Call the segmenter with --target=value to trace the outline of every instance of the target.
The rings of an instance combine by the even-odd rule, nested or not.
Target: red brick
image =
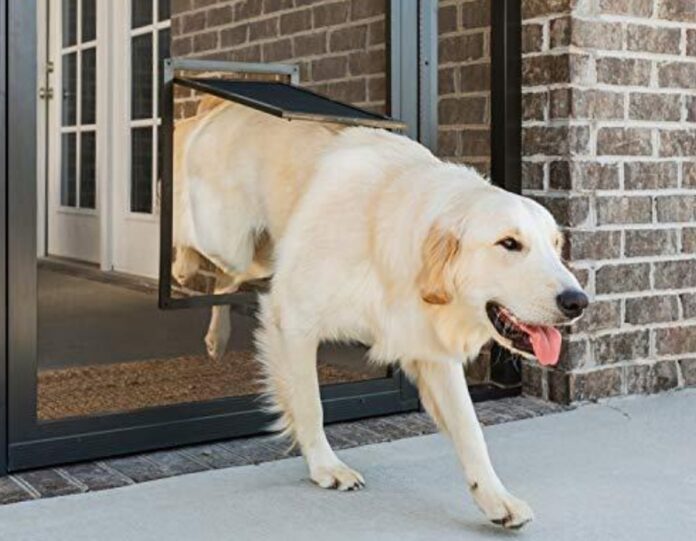
[[[638,229],[625,231],[625,255],[628,257],[636,257],[660,255],[669,255],[678,253],[678,231],[670,229]]]
[[[563,14],[569,12],[573,3],[573,0],[524,0],[521,5],[523,18],[525,19],[554,14]]]
[[[631,161],[624,164],[624,188],[627,190],[638,190],[668,188],[676,187],[678,178],[677,169],[678,164],[674,162],[645,162]]]
[[[606,13],[614,14],[629,15],[641,17],[650,17],[652,13],[654,4],[654,0],[600,0],[599,4],[600,10]]]
[[[640,128],[599,128],[597,135],[597,155],[652,155],[652,135],[650,129]]]
[[[371,0],[350,0],[351,10],[351,20],[355,21],[380,15],[384,15],[385,13],[386,2]]]
[[[227,25],[232,23],[234,18],[232,6],[221,6],[216,8],[210,9],[206,12],[206,27],[211,28],[217,26]]]
[[[182,21],[182,32],[186,34],[199,31],[204,29],[206,24],[206,16],[205,12],[199,12],[191,14],[184,14]]]
[[[329,47],[330,51],[335,52],[362,49],[366,48],[367,40],[367,25],[359,25],[338,29],[331,32],[329,36]]]
[[[541,51],[543,46],[543,25],[539,24],[527,24],[522,27],[522,52],[525,53]]]
[[[465,3],[460,11],[461,15],[461,24],[464,29],[485,28],[490,27],[490,13],[491,9],[490,0],[472,0],[474,1]]]
[[[315,28],[322,28],[347,22],[349,13],[349,2],[344,1],[327,4],[320,4],[313,7]]]
[[[312,79],[314,81],[319,81],[331,79],[336,79],[347,76],[348,70],[348,57],[346,56],[333,57],[323,58],[313,61],[311,65]]]
[[[263,0],[263,13],[269,14],[285,10],[292,9],[294,6],[293,0]]]
[[[474,130],[469,129],[461,131],[462,151],[461,156],[490,156],[490,134],[489,130]]]
[[[239,21],[246,20],[259,15],[263,12],[263,4],[262,0],[241,0],[240,2],[234,5],[235,14],[234,15],[235,21]]]
[[[459,62],[479,59],[484,56],[483,41],[483,33],[476,33],[474,34],[456,35],[443,38],[439,40],[439,59],[441,63]]]
[[[660,156],[680,156],[691,157],[696,156],[696,137],[693,129],[684,129],[682,130],[661,130],[659,139],[660,143]]]
[[[658,79],[660,87],[675,88],[682,88],[687,89],[691,88],[696,77],[696,63],[678,62],[667,62],[658,65]]]
[[[694,265],[692,260],[681,260],[677,261],[656,262],[654,271],[655,289],[677,289],[692,288],[696,287],[696,265]]]
[[[284,61],[293,58],[292,44],[292,40],[286,37],[285,39],[277,40],[265,43],[262,44],[262,57],[264,62],[271,62]]]
[[[627,49],[631,51],[644,51],[663,54],[680,54],[680,49],[681,31],[677,28],[658,28],[649,26],[629,24],[627,28]]]
[[[200,52],[212,50],[218,48],[218,41],[219,35],[217,31],[210,31],[210,32],[194,34],[193,39],[193,46],[194,52]]]
[[[462,92],[467,92],[484,91],[490,89],[490,63],[479,63],[460,67],[460,84]]]
[[[598,337],[592,341],[595,361],[600,364],[610,364],[625,361],[639,359],[645,359],[649,357],[649,350],[650,346],[649,331],[645,330],[639,330],[637,331],[626,332]]]
[[[655,343],[658,354],[689,354],[696,353],[696,325],[659,329],[655,329]]]
[[[597,221],[598,225],[611,224],[642,223],[650,223],[652,220],[652,198],[644,196],[635,197],[617,196],[609,196],[605,197],[598,197],[596,201],[597,215]]]
[[[634,86],[646,86],[650,83],[651,63],[649,60],[604,57],[597,59],[596,64],[598,82],[615,85]]]
[[[457,22],[457,5],[449,5],[445,6],[440,6],[438,10],[438,30],[439,34],[443,34],[456,31],[458,27]]]
[[[294,52],[297,57],[320,55],[327,52],[327,35],[326,31],[318,31],[294,37]]]
[[[352,75],[360,75],[384,73],[386,69],[387,61],[384,50],[375,50],[371,51],[357,51],[349,54],[349,70]]]
[[[248,35],[248,25],[241,25],[221,30],[220,35],[220,43],[222,48],[237,46],[247,41]]]
[[[595,286],[597,294],[620,293],[634,291],[642,291],[650,288],[650,265],[643,263],[633,264],[605,265],[597,269],[596,273]]]
[[[547,85],[555,83],[570,82],[570,67],[569,56],[565,54],[559,55],[545,55],[523,58],[522,67],[522,78],[524,86],[530,86]]]
[[[247,23],[248,28],[249,40],[253,42],[273,38],[279,35],[279,17],[273,17]]]
[[[591,372],[586,372],[572,373],[568,375],[569,389],[568,395],[571,402],[593,400],[619,395],[621,392],[621,368],[606,368],[599,370],[595,370]]]
[[[660,2],[659,17],[668,20],[690,22],[696,22],[696,3],[692,0],[669,0]]]
[[[486,120],[486,111],[487,99],[484,97],[461,97],[459,98],[448,98],[439,100],[439,117],[443,123],[450,124],[483,124]]]
[[[355,104],[361,103],[366,101],[367,94],[366,91],[366,79],[359,79],[357,80],[353,80],[332,82],[327,85],[327,94],[334,99],[348,103]]]

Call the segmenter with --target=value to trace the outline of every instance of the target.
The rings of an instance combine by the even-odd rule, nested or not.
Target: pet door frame
[[[36,416],[37,382],[37,191],[36,172],[37,54],[37,0],[8,0],[0,3],[0,125],[2,144],[0,149],[0,338],[0,473],[229,438],[256,433],[269,418],[260,411],[256,397],[243,397],[158,407],[109,415],[99,415],[38,423]],[[437,131],[437,31],[437,1],[406,2],[389,0],[388,41],[390,63],[390,115],[409,124],[409,134],[434,149]],[[504,62],[507,75],[504,80],[494,79],[492,147],[494,158],[494,183],[519,192],[519,115],[520,86],[515,82],[521,61],[519,37],[521,23],[518,0],[499,0],[492,2],[493,70],[496,74],[496,63]],[[397,370],[390,378],[322,387],[322,395],[327,422],[412,410],[418,407],[416,392]],[[502,151],[506,166],[496,165]],[[504,104],[506,113],[495,111]],[[478,392],[472,388],[472,395],[476,401]]]

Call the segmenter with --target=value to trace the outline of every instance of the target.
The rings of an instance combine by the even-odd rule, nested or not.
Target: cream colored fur
[[[493,187],[471,168],[441,162],[422,146],[406,138],[380,130],[336,127],[304,122],[288,122],[237,105],[225,104],[208,108],[205,114],[177,126],[175,244],[184,256],[174,274],[195,268],[199,252],[232,277],[232,289],[249,277],[273,273],[271,292],[261,299],[258,357],[265,370],[268,395],[279,418],[276,427],[298,443],[307,461],[312,479],[320,486],[348,490],[361,487],[365,480],[335,455],[324,434],[316,364],[316,348],[322,340],[354,340],[370,345],[370,360],[382,364],[398,363],[418,386],[425,407],[453,441],[467,477],[472,496],[488,518],[509,528],[519,527],[533,518],[529,507],[506,490],[492,468],[461,368],[491,338],[510,348],[511,344],[495,332],[484,309],[491,299],[509,308],[522,320],[544,325],[565,322],[554,299],[563,289],[580,287],[559,258],[561,237],[551,216],[536,203]],[[269,234],[274,256],[257,256],[261,232]],[[511,236],[519,240],[525,249],[512,253],[498,245],[499,239]]]

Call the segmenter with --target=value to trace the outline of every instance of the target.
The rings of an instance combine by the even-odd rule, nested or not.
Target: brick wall
[[[586,318],[568,332],[561,361],[556,370],[542,369],[535,363],[525,364],[523,374],[525,392],[559,402],[593,399],[612,395],[658,391],[696,383],[696,86],[696,2],[691,0],[523,0],[523,182],[525,192],[548,207],[567,231],[566,259],[594,300]],[[375,0],[173,0],[173,55],[261,62],[279,61],[300,63],[303,84],[334,97],[380,111],[386,108],[385,1]],[[489,0],[441,0],[439,7],[439,154],[448,160],[472,164],[487,173],[490,167],[490,43]],[[471,371],[477,381],[487,378],[486,356]],[[184,93],[181,114],[189,114],[194,101]]]
[[[172,0],[172,56],[251,62],[281,62],[298,63],[301,68],[301,85],[340,100],[381,112],[386,112],[386,75],[387,57],[385,52],[386,4],[385,0]],[[178,89],[179,116],[190,115],[195,105],[193,94]]]
[[[490,168],[490,0],[440,0],[439,5],[439,71],[439,99],[438,103],[439,115],[438,154],[448,160],[472,165],[487,174]]]
[[[556,401],[586,400],[613,395],[654,392],[696,383],[696,4],[693,0],[525,0],[523,33],[524,191],[546,205],[567,229],[566,257],[594,301],[585,319],[569,332],[559,369],[546,371],[531,363],[524,368],[525,391]]]

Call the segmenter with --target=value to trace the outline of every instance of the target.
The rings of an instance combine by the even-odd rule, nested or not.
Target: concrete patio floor
[[[450,444],[441,436],[425,436],[341,451],[339,455],[366,475],[367,489],[353,494],[319,490],[309,483],[303,462],[295,458],[275,462],[188,475],[106,491],[8,505],[0,508],[0,539],[41,541],[242,540],[441,540],[518,539],[546,541],[692,540],[696,531],[696,388],[658,396],[618,399],[564,413],[495,426],[485,429],[494,464],[511,491],[529,502],[537,513],[536,521],[520,532],[507,532],[487,523],[469,497]]]

